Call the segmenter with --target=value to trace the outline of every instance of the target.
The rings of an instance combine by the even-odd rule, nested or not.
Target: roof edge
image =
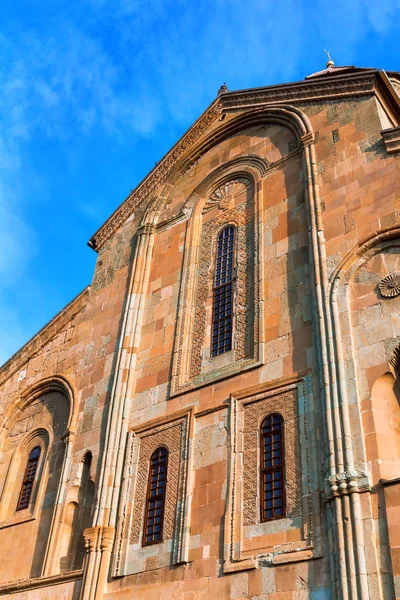
[[[28,361],[32,358],[72,319],[84,306],[84,300],[91,286],[88,285],[64,307],[2,365],[0,367],[0,386]]]
[[[155,191],[157,186],[162,185],[167,178],[171,170],[181,158],[185,156],[190,148],[202,135],[213,121],[223,112],[247,109],[263,105],[295,104],[367,95],[376,93],[376,81],[380,73],[378,69],[372,68],[349,73],[335,74],[328,76],[302,80],[296,82],[224,92],[217,97],[195,122],[164,156],[159,162],[126,198],[89,240],[88,245],[93,249],[97,251],[130,216],[139,203]]]
[[[220,97],[217,97],[172,147],[130,193],[96,232],[93,234],[88,242],[89,247],[97,251],[99,248],[119,225],[128,217],[144,195],[151,192],[157,184],[161,184],[165,179],[174,165],[191,145],[195,141],[201,136],[208,127],[221,112],[220,103]],[[129,211],[124,211],[123,208],[129,205]],[[112,224],[115,219],[117,223],[115,226]],[[139,198],[135,201],[138,194]]]

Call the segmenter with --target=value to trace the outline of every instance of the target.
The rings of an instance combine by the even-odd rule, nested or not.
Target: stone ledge
[[[385,143],[386,151],[390,154],[400,152],[400,126],[396,126],[398,127],[393,127],[389,129],[383,130],[381,133]]]
[[[223,570],[224,574],[232,573],[247,570],[255,569],[258,567],[256,559],[252,558],[245,559],[234,561],[225,561],[223,566]]]
[[[77,570],[50,576],[20,580],[2,585],[0,587],[0,596],[6,594],[13,593],[27,589],[33,589],[55,585],[57,585],[71,581],[82,579],[83,575],[83,570]]]

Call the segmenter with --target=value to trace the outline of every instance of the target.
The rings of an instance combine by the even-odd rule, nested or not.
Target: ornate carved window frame
[[[245,391],[230,397],[230,454],[227,499],[224,523],[224,573],[250,569],[269,564],[279,564],[313,559],[322,556],[319,488],[311,474],[317,469],[316,442],[314,438],[313,410],[312,381],[311,375],[301,380],[295,379],[272,383],[267,386]],[[250,449],[250,463],[245,465],[245,454],[249,449],[251,434],[246,423],[246,413],[249,409],[253,411],[253,429],[257,431],[260,439],[260,424],[268,413],[281,413],[285,423],[285,436],[286,462],[298,460],[298,464],[294,466],[296,481],[286,479],[287,505],[287,526],[291,527],[292,515],[301,520],[302,540],[297,542],[275,545],[273,551],[248,553],[243,551],[244,527],[251,524],[266,536],[274,532],[275,524],[285,522],[285,518],[262,522],[260,518],[260,482],[257,473],[260,463],[260,444],[258,438],[255,445],[255,456]],[[256,480],[258,490],[255,502],[251,488]],[[298,423],[298,432],[293,421],[293,416]],[[308,474],[303,478],[301,473]]]
[[[115,550],[112,569],[114,577],[143,572],[150,569],[145,564],[147,558],[158,556],[163,563],[159,567],[188,562],[189,546],[189,528],[192,480],[192,462],[193,408],[175,414],[173,418],[157,419],[130,430],[125,459],[125,472],[124,483],[121,494],[120,519],[117,528]],[[163,542],[142,546],[143,528],[145,513],[150,456],[156,448],[164,445],[168,450],[168,473],[165,506]]]
[[[259,435],[260,439],[260,453],[259,462],[260,484],[260,522],[267,522],[286,517],[286,494],[285,471],[286,456],[285,455],[285,421],[283,417],[280,413],[275,411],[265,415],[261,422]],[[265,490],[265,485],[264,474],[272,474],[272,481],[274,472],[279,472],[282,507],[281,505],[282,514],[274,514],[265,518],[266,505]],[[275,451],[273,447],[274,442],[271,442],[271,467],[264,467],[265,455],[265,443],[268,433],[263,431],[266,423],[269,419],[274,426],[276,423],[275,418],[279,418],[279,447],[280,463],[278,467],[274,463],[274,457]],[[274,492],[271,490],[271,512],[274,513],[275,508],[274,503]],[[273,426],[272,433],[276,431]]]
[[[176,396],[183,392],[233,375],[241,371],[263,364],[262,324],[263,320],[263,306],[259,292],[262,287],[264,276],[263,270],[262,241],[263,222],[260,207],[262,192],[262,181],[268,170],[268,163],[258,156],[248,155],[233,160],[212,172],[196,189],[189,198],[183,210],[189,218],[186,236],[181,290],[178,312],[178,320],[174,348],[171,388],[171,396]],[[254,251],[251,263],[254,270],[253,294],[252,341],[245,350],[238,349],[235,356],[230,359],[226,357],[227,353],[212,358],[203,373],[198,365],[204,363],[199,346],[199,339],[204,340],[204,317],[199,315],[199,304],[198,293],[204,294],[205,285],[203,279],[207,277],[208,293],[212,294],[212,278],[213,270],[209,260],[215,260],[203,254],[211,251],[210,244],[216,244],[216,233],[231,223],[237,227],[238,263],[240,265],[240,253],[246,254],[246,234],[248,237],[247,202],[235,208],[218,192],[230,182],[238,182],[252,187],[253,239]],[[213,221],[212,231],[208,222],[203,224],[203,215],[218,206],[221,211]],[[236,279],[237,296],[240,296],[240,273]],[[243,336],[249,335],[247,329]],[[209,272],[204,272],[207,267]]]
[[[153,452],[150,458],[147,492],[146,497],[145,516],[142,537],[142,545],[146,546],[163,542],[164,526],[164,519],[166,499],[166,487],[168,479],[168,466],[169,450],[163,445],[159,445]],[[149,522],[149,510],[157,510],[154,508],[152,509],[148,507],[152,502],[161,501],[160,530],[160,534],[159,539],[153,539],[149,541],[145,538],[149,537],[149,529],[154,527]],[[156,467],[160,468],[164,464],[164,473],[162,479],[162,492],[154,497],[151,494],[153,475],[153,471]],[[158,463],[154,464],[155,453],[161,450],[165,451],[165,460],[161,460],[164,458],[162,454],[158,458]],[[157,470],[156,487],[159,487],[160,470]],[[152,531],[152,538],[154,535],[154,531]]]

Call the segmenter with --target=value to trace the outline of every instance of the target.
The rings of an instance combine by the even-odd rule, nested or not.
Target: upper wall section
[[[194,190],[211,172],[228,163],[238,157],[247,155],[256,156],[265,159],[265,165],[270,166],[285,157],[298,147],[298,142],[294,133],[286,127],[280,125],[259,123],[261,124],[244,129],[230,138],[213,147],[203,155],[181,176],[173,184],[166,195],[165,209],[162,213],[162,221],[166,221],[179,213]]]
[[[221,142],[224,137],[230,137],[236,132],[244,129],[244,121],[249,126],[260,121],[259,110],[271,109],[275,111],[278,107],[308,105],[324,102],[334,103],[344,99],[374,97],[379,101],[382,116],[389,127],[396,128],[400,123],[400,99],[394,87],[394,82],[398,82],[398,75],[372,69],[361,69],[353,68],[350,73],[313,78],[300,82],[221,94],[185,134],[128,197],[91,239],[89,245],[98,250],[140,207],[147,206],[154,196],[163,194],[163,186],[178,174],[184,174],[187,169],[194,165],[200,156],[213,146]]]

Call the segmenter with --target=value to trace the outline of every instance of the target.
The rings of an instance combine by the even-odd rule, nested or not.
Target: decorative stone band
[[[368,476],[364,471],[347,471],[346,472],[338,473],[325,479],[325,499],[328,501],[335,497],[368,491],[371,489],[371,488]]]
[[[385,143],[386,151],[390,154],[400,152],[400,126],[390,128],[382,131],[381,133]]]

